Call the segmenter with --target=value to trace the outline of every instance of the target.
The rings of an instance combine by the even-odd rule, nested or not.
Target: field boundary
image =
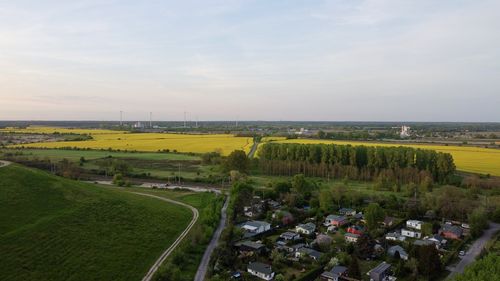
[[[160,256],[155,262],[143,278],[142,281],[151,281],[154,275],[162,264],[169,256],[182,241],[187,235],[198,220],[199,214],[198,210],[192,206],[181,202],[166,198],[150,194],[138,192],[128,191],[126,192],[130,193],[153,198],[185,207],[189,208],[193,214],[193,218],[189,224],[179,236]]]

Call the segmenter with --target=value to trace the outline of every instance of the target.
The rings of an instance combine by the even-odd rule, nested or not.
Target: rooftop
[[[248,269],[268,275],[272,274],[273,271],[272,270],[270,265],[258,262],[253,262],[248,265]]]

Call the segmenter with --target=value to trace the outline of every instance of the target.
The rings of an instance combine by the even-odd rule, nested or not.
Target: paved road
[[[184,231],[180,234],[178,238],[166,249],[156,261],[147,273],[143,278],[142,281],[150,281],[160,266],[181,242],[187,235],[194,225],[198,219],[199,213],[197,209],[187,204],[169,199],[162,197],[144,193],[136,192],[129,192],[131,193],[143,196],[146,196],[154,198],[189,208],[193,213],[193,217],[191,221]]]
[[[449,280],[455,275],[463,273],[465,267],[474,262],[483,249],[485,245],[492,237],[497,231],[500,231],[500,224],[494,223],[490,223],[489,229],[485,230],[482,236],[477,239],[472,245],[465,255],[461,258],[460,262],[456,265],[448,277]]]
[[[201,261],[194,279],[194,281],[204,281],[207,272],[210,259],[214,250],[218,244],[221,234],[225,226],[227,218],[227,213],[226,213],[229,201],[229,198],[227,198],[221,211],[221,218],[218,227],[215,232],[209,244],[206,249],[203,257]]]

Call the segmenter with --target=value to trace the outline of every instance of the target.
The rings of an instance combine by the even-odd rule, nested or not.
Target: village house
[[[341,280],[339,278],[343,276],[346,276],[347,268],[343,266],[334,266],[330,271],[326,271],[321,274],[320,279],[322,281],[337,281]]]
[[[251,241],[242,241],[244,242],[239,242],[235,244],[235,248],[236,246],[241,254],[246,254],[250,253],[261,254],[265,252],[266,251],[266,247],[262,243],[258,243]]]
[[[301,238],[300,234],[294,232],[288,231],[283,233],[280,236],[280,238],[286,241],[293,241],[301,239]]]
[[[406,239],[406,237],[397,232],[389,232],[391,233],[387,233],[385,237],[386,240],[397,241],[405,241]]]
[[[339,210],[339,214],[346,216],[352,216],[356,215],[356,210],[349,208],[340,208]]]
[[[370,270],[367,274],[370,278],[370,281],[384,281],[395,280],[395,278],[390,276],[390,271],[391,265],[385,262],[383,262],[376,267]]]
[[[330,226],[330,225],[339,227],[348,223],[348,219],[344,216],[332,215],[328,215],[325,220],[324,226]]]
[[[421,237],[421,233],[417,231],[408,229],[402,229],[401,231],[401,235],[411,238],[419,238]]]
[[[295,252],[295,257],[298,258],[310,257],[312,259],[316,261],[321,257],[322,253],[313,249],[305,247],[301,247],[298,251]]]
[[[245,232],[245,237],[250,237],[270,230],[271,226],[269,223],[262,221],[247,221],[241,225],[241,227]]]
[[[348,226],[347,231],[349,233],[356,234],[360,235],[363,234],[364,230],[365,229],[361,226],[357,225],[354,225],[349,227]]]
[[[446,245],[447,241],[445,238],[438,234],[433,234],[435,235],[426,238],[425,240],[431,241],[435,243],[438,248],[442,247],[442,246]]]
[[[399,253],[400,258],[404,260],[408,260],[409,256],[405,250],[401,246],[397,245],[396,245],[388,248],[387,252],[389,256],[394,257],[396,254],[396,252]]]
[[[310,222],[305,224],[300,224],[296,226],[295,231],[302,234],[309,235],[313,234],[316,228],[316,225],[313,223]]]
[[[420,230],[422,229],[423,222],[418,220],[407,220],[406,223],[407,228],[410,228]]]
[[[463,234],[463,230],[461,227],[453,225],[444,224],[439,231],[439,234],[444,237],[448,239],[452,239],[456,240],[461,239],[461,238]]]
[[[272,270],[271,266],[270,265],[258,262],[253,262],[248,265],[247,270],[250,274],[264,280],[271,280],[273,279],[275,274]]]
[[[358,240],[360,236],[361,235],[349,233],[347,233],[343,236],[345,237],[345,241],[349,243],[356,243]]]
[[[415,240],[413,244],[416,246],[426,246],[435,245],[433,241],[425,240]]]

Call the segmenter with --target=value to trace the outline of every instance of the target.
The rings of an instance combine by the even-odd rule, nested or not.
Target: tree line
[[[417,149],[410,147],[399,147],[361,146],[329,144],[305,144],[283,143],[265,143],[259,151],[260,167],[263,172],[270,175],[290,175],[301,173],[307,176],[323,177],[344,178],[363,180],[372,180],[382,175],[389,179],[404,183],[413,182],[418,183],[430,179],[441,183],[445,182],[455,171],[455,166],[451,154],[438,152],[433,150]]]

